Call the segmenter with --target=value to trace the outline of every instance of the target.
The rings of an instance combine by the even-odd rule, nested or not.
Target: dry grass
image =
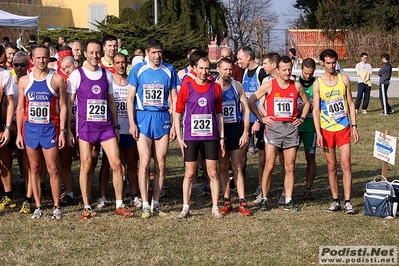
[[[169,188],[169,197],[161,201],[163,208],[169,215],[165,218],[154,218],[143,220],[139,218],[140,210],[133,219],[126,219],[113,215],[113,202],[106,208],[97,212],[95,219],[84,221],[79,219],[82,207],[79,196],[76,205],[63,208],[65,216],[61,221],[50,220],[51,202],[47,199],[44,204],[48,208],[43,218],[37,221],[14,210],[1,212],[0,257],[0,265],[254,265],[313,265],[318,263],[318,246],[323,245],[397,245],[398,237],[398,219],[386,220],[362,216],[364,185],[381,172],[381,162],[373,157],[374,130],[391,129],[391,135],[399,136],[399,130],[396,126],[399,114],[395,113],[387,117],[378,116],[381,110],[378,99],[372,99],[368,115],[358,115],[358,122],[362,142],[352,146],[352,165],[354,181],[353,202],[358,211],[356,215],[348,216],[343,213],[326,213],[325,209],[330,203],[331,197],[328,185],[325,160],[319,149],[317,158],[318,172],[313,189],[315,201],[303,205],[300,213],[285,212],[277,206],[278,195],[282,189],[280,166],[276,166],[269,196],[272,208],[270,212],[264,213],[257,212],[257,206],[250,205],[254,212],[253,217],[242,217],[237,211],[221,220],[211,218],[211,197],[193,198],[191,206],[193,217],[187,220],[180,220],[176,218],[182,207],[181,187],[183,174],[182,159],[176,143],[171,144],[170,155],[167,162],[168,176],[166,182]],[[295,191],[294,200],[300,203],[305,182],[305,160],[302,147],[298,153]],[[252,193],[257,185],[256,171],[257,155],[250,155],[246,184],[247,199],[253,201]],[[396,166],[389,166],[389,180],[399,179],[399,173]],[[399,98],[390,100],[394,109],[399,110]],[[74,165],[74,175],[77,180],[79,168],[75,160]],[[98,196],[98,184],[95,184],[93,199]],[[238,210],[237,197],[233,194],[234,208]],[[112,186],[110,182],[109,191],[109,198],[113,197]],[[76,182],[75,194],[79,195],[79,190]],[[23,200],[18,199],[19,207]]]

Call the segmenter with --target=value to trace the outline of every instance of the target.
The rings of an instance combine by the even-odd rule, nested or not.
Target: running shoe
[[[0,202],[0,210],[2,210],[14,208],[16,207],[16,205],[15,201],[6,196],[3,196],[3,197]]]
[[[41,208],[37,208],[37,210],[36,208],[32,216],[30,217],[33,219],[39,219],[41,218],[43,214],[43,210]]]
[[[60,200],[62,204],[67,204],[65,205],[73,204],[74,202],[74,198],[73,198],[69,195],[65,193],[65,194],[60,197]]]
[[[105,196],[100,196],[102,197],[98,198],[97,203],[97,208],[101,208],[105,207],[105,206],[107,202],[107,200]]]
[[[259,204],[261,202],[262,198],[262,194],[259,194],[253,202],[255,204]]]
[[[203,191],[207,194],[211,194],[211,191],[210,186],[208,182],[204,182],[203,185]]]
[[[139,197],[134,197],[134,199],[130,199],[130,204],[132,207],[141,208],[142,206],[142,199]]]
[[[56,220],[60,220],[62,217],[62,213],[60,208],[58,207],[54,207],[53,210],[53,214],[51,218],[51,219]]]
[[[21,208],[19,212],[25,214],[30,214],[31,212],[31,205],[28,201],[24,201]]]
[[[244,216],[252,216],[253,214],[249,209],[247,204],[245,201],[240,203],[239,212],[241,214]]]
[[[80,218],[86,220],[93,218],[93,211],[89,208],[86,209],[85,208]]]
[[[311,200],[313,199],[311,190],[307,189],[305,189],[303,193],[303,199],[306,200]]]
[[[255,147],[250,147],[249,146],[248,151],[251,155],[253,155],[257,153],[257,149],[256,151]]]
[[[362,114],[367,114],[367,110],[362,110]]]
[[[347,214],[353,214],[355,213],[352,205],[351,202],[346,202],[344,206],[344,212]]]
[[[141,218],[146,219],[146,218],[150,218],[151,216],[150,208],[148,207],[144,208],[143,207]]]
[[[194,184],[192,188],[192,195],[196,197],[200,197],[205,195],[206,193],[201,188],[198,184]]]
[[[231,201],[224,201],[224,205],[222,209],[218,212],[221,214],[226,215],[233,210],[232,206],[231,205]]]
[[[261,194],[262,192],[261,186],[258,186],[256,190],[253,194],[253,196],[257,196]]]
[[[179,219],[185,219],[189,217],[190,215],[190,211],[185,209],[183,209],[181,213],[176,217]]]
[[[212,208],[212,213],[213,217],[218,219],[223,217],[220,213],[218,208]]]
[[[294,204],[292,200],[289,201],[289,202],[284,205],[284,210],[287,211],[291,211],[296,212],[300,211],[300,207],[299,207],[295,205]]]
[[[132,217],[134,216],[134,212],[130,211],[123,203],[120,207],[115,210],[116,214],[119,215],[126,217]]]
[[[336,212],[341,211],[341,206],[339,201],[333,201],[332,205],[328,208],[325,210],[328,212]]]
[[[267,210],[267,200],[265,199],[261,199],[260,203],[259,204],[259,210],[263,212],[267,212],[268,208]]]
[[[152,216],[157,217],[166,217],[167,215],[167,213],[166,213],[162,211],[161,211],[159,207],[154,208],[156,209],[151,210],[151,212]]]
[[[168,189],[169,188],[165,185],[164,185],[161,191],[160,197],[162,198],[167,197]]]
[[[285,204],[285,196],[282,194],[281,194],[278,201],[278,205],[280,206],[284,206]]]

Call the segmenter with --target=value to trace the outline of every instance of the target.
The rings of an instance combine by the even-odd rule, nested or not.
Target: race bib
[[[211,136],[213,135],[213,131],[212,114],[194,114],[192,115],[191,116],[191,136]]]
[[[50,103],[48,102],[29,102],[29,116],[28,118],[30,123],[41,124],[49,124],[50,120]]]
[[[127,107],[126,102],[127,98],[125,97],[120,97],[122,98],[115,99],[116,106],[117,110],[118,117],[128,117],[127,112]]]
[[[325,101],[328,112],[328,116],[332,119],[334,120],[335,119],[345,117],[347,114],[345,105],[344,101],[343,96],[341,96],[339,97],[334,99],[328,100]]]
[[[293,114],[293,103],[294,99],[292,98],[274,98],[274,116],[277,118],[292,118]]]
[[[236,106],[234,101],[229,101],[227,102],[223,102],[222,105],[223,115],[224,119],[224,123],[235,123],[237,122],[236,115]]]
[[[97,99],[88,99],[87,102],[87,114],[86,121],[95,122],[106,122],[107,120],[107,100]]]
[[[162,84],[144,84],[143,87],[143,94],[144,92],[143,98],[143,102],[144,106],[163,106],[164,92],[164,85]]]

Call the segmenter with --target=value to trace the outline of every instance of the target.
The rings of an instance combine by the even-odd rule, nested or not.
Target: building
[[[97,21],[101,21],[108,15],[119,17],[122,10],[127,7],[135,9],[139,9],[147,0],[0,0],[1,4],[1,9],[14,14],[23,15],[32,15],[39,16],[39,25],[51,28],[55,28],[66,27],[84,29],[95,29],[94,25]]]

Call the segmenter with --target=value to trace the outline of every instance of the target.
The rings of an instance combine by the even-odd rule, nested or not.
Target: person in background
[[[387,54],[382,54],[381,57],[383,64],[378,73],[380,77],[379,84],[379,98],[382,106],[383,112],[379,115],[385,115],[385,116],[393,113],[394,111],[391,107],[388,102],[388,95],[387,93],[390,82],[392,71],[392,66],[389,61],[391,57]]]
[[[361,60],[358,64],[357,62],[355,69],[356,69],[356,73],[358,76],[358,90],[355,105],[355,111],[357,115],[363,97],[362,113],[363,114],[367,114],[367,110],[369,102],[371,90],[372,83],[371,82],[370,77],[373,71],[372,66],[367,62],[368,58],[368,54],[364,52],[360,55]]]

